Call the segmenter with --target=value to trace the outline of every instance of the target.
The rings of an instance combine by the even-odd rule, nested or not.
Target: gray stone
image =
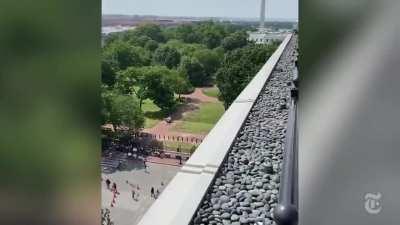
[[[229,202],[229,200],[230,200],[228,196],[224,195],[223,194],[220,198],[220,202],[223,203]]]
[[[264,203],[260,202],[255,202],[251,204],[254,205],[254,208],[258,208],[264,206]]]
[[[231,217],[231,214],[230,214],[226,212],[224,213],[223,213],[220,217],[224,219],[227,219]]]
[[[242,224],[245,224],[249,222],[248,218],[246,218],[242,216],[239,218],[239,222]]]
[[[261,192],[259,190],[255,189],[251,190],[248,192],[253,196],[257,196],[261,194]]]
[[[221,208],[221,205],[219,204],[214,204],[213,207],[213,209],[217,210]]]
[[[220,212],[216,210],[215,209],[212,213],[215,215],[220,215]]]
[[[282,168],[283,148],[288,117],[288,111],[286,106],[281,107],[281,105],[287,104],[290,98],[290,88],[286,84],[292,81],[294,64],[293,59],[296,46],[295,41],[290,41],[265,85],[244,123],[232,145],[231,149],[222,165],[215,181],[211,186],[198,212],[206,220],[194,221],[194,225],[209,224],[227,224],[236,225],[273,224],[270,216],[274,206],[276,207],[280,184],[280,175]]]
[[[230,217],[231,221],[235,221],[239,220],[239,216],[235,214],[231,215],[231,219]]]

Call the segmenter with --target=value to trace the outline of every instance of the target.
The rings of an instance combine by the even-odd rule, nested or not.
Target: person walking
[[[146,159],[143,160],[143,161],[145,172],[147,172],[147,168]]]
[[[154,198],[158,198],[158,197],[160,193],[159,189],[156,189],[156,197]]]
[[[136,190],[132,189],[132,199],[135,200],[135,191]]]
[[[155,198],[154,187],[152,187],[151,190],[151,197]]]
[[[135,194],[136,198],[135,201],[139,201],[140,196],[140,192],[138,192]]]
[[[108,179],[107,178],[105,182],[108,190],[109,188],[110,190],[110,187],[111,181]]]
[[[112,191],[116,193],[117,193],[117,187],[115,181],[112,186]]]

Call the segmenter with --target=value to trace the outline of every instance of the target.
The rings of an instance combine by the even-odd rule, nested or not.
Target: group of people
[[[114,181],[113,183],[109,178],[105,178],[105,182],[107,189],[111,191],[114,195],[112,203],[112,207],[114,203],[115,205],[115,200],[120,193],[118,192],[117,185]],[[129,182],[130,181],[126,180],[126,184],[130,185],[131,191],[131,196],[134,201],[139,201],[140,193],[141,188],[139,186]],[[160,191],[164,185],[164,182],[161,182],[161,184],[160,188],[151,187],[150,192],[150,197],[156,199],[158,198],[161,193],[160,192]],[[146,159],[143,159],[143,166],[146,173],[149,173],[147,164]],[[102,181],[104,180],[102,177]]]
[[[136,185],[131,184],[127,181],[126,181],[132,188],[132,192],[131,190],[132,195],[132,199],[136,201],[138,201],[139,193],[139,189],[140,191],[139,185],[135,186]],[[152,188],[151,186],[150,193],[151,198],[157,199],[160,194],[160,190],[157,188],[156,190],[153,186]],[[165,183],[161,182],[161,186],[165,185],[163,184]]]
[[[106,179],[105,182],[108,190],[110,190],[113,194],[112,200],[111,203],[111,205],[109,206],[114,207],[116,203],[116,200],[119,194],[120,194],[117,189],[117,186],[115,182],[113,182],[111,187],[110,188],[111,183],[110,179]]]
[[[131,192],[132,196],[132,199],[136,201],[139,201],[139,193],[140,189],[139,185],[137,185],[130,183],[127,179],[126,182],[132,188]],[[110,179],[106,179],[105,182],[108,190],[112,191],[115,194],[120,194],[117,189],[117,186],[115,182],[112,183],[112,186]],[[157,199],[158,198],[160,194],[160,190],[158,188],[156,189],[153,187],[151,187],[150,192],[150,196],[155,199]],[[164,184],[165,183],[161,182],[161,186],[164,186]]]
[[[126,179],[126,183],[130,185],[132,189],[132,199],[136,201],[140,200],[139,199],[139,193],[140,189],[139,185],[136,185],[132,184],[127,180]]]
[[[160,193],[159,189],[156,189],[156,192],[153,186],[151,189],[151,197],[155,199],[157,199]]]
[[[107,189],[112,191],[114,193],[119,194],[118,189],[117,191],[117,186],[115,182],[114,181],[112,185],[110,188],[111,182],[109,179],[106,179],[105,184],[106,182]]]

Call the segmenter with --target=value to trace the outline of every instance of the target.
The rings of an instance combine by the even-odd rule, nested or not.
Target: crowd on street
[[[131,196],[133,201],[140,201],[140,200],[142,196],[146,196],[144,192],[148,191],[150,193],[150,197],[154,199],[157,199],[161,193],[165,185],[164,182],[161,182],[159,187],[153,187],[152,186],[150,190],[143,190],[140,186],[139,184],[135,184],[127,180],[126,179],[126,184],[130,187],[131,191]],[[116,183],[107,178],[104,180],[102,177],[102,181],[104,181],[107,189],[108,190],[112,192],[113,196],[110,206],[113,207],[116,205],[116,200],[120,193],[118,190],[117,185]]]

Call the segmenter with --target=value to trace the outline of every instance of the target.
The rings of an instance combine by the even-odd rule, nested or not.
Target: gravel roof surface
[[[291,82],[293,77],[293,71],[297,54],[297,36],[293,35],[265,86],[255,103],[229,152],[214,181],[211,185],[198,210],[194,216],[191,225],[206,225],[211,224],[232,225],[255,224],[259,225],[270,224],[275,224],[272,219],[271,214],[273,207],[277,204],[280,181],[280,176],[283,154],[283,150],[290,97]]]

